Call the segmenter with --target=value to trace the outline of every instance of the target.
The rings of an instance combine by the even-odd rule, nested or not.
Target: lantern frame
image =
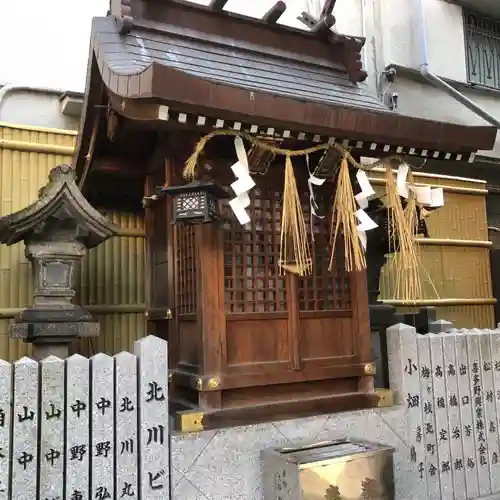
[[[229,194],[224,189],[213,182],[208,182],[195,181],[181,186],[160,187],[160,192],[165,195],[174,197],[172,220],[173,224],[180,222],[191,224],[203,223],[207,223],[219,220],[221,216],[218,203],[219,200],[229,198]]]

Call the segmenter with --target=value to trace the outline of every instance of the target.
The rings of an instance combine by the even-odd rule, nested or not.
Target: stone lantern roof
[[[68,165],[60,165],[51,170],[48,183],[40,189],[38,199],[31,205],[19,211],[4,217],[0,218],[0,243],[11,245],[23,240],[31,242],[52,240],[56,241],[69,240],[81,243],[88,249],[95,247],[110,237],[116,235],[118,229],[88,203],[76,184],[75,173],[74,169]]]

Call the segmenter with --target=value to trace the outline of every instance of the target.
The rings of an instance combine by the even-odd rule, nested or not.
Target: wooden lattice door
[[[234,377],[244,373],[265,373],[269,382],[274,378],[268,374],[276,373],[276,380],[283,378],[283,371],[325,373],[342,375],[342,368],[362,365],[369,361],[369,352],[361,350],[354,334],[360,327],[358,311],[353,307],[353,296],[356,292],[356,275],[349,276],[345,271],[341,254],[330,272],[329,220],[314,218],[311,225],[309,204],[306,199],[303,206],[306,222],[311,229],[311,246],[314,263],[312,276],[302,278],[292,274],[281,275],[278,264],[281,226],[282,194],[271,189],[255,189],[251,194],[250,216],[253,224],[242,227],[228,210],[228,221],[224,228],[224,282],[226,317],[227,373]],[[367,305],[365,300],[355,305],[362,308]]]
[[[310,399],[319,398],[324,411],[352,407],[365,407],[374,404],[370,398],[365,397],[361,382],[366,377],[365,366],[372,361],[365,273],[346,274],[341,254],[332,271],[328,270],[330,257],[328,220],[314,219],[311,231],[311,245],[314,262],[312,275],[302,278],[291,273],[282,274],[279,267],[282,206],[282,192],[259,184],[251,192],[251,203],[248,209],[252,223],[244,226],[239,223],[226,203],[222,203],[223,222],[196,226],[176,225],[174,231],[175,314],[172,342],[173,393],[184,403],[196,405],[204,411],[232,419],[235,411],[261,403],[292,404],[306,412]],[[310,226],[309,201],[304,199],[305,222]],[[254,411],[266,413],[266,408],[259,407]]]

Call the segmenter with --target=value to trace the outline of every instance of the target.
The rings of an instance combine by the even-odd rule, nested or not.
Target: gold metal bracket
[[[202,379],[198,377],[196,380],[196,382],[195,387],[197,391],[202,391],[203,387],[203,383]]]
[[[179,431],[183,433],[195,432],[199,432],[204,430],[203,423],[204,412],[195,412],[187,411],[177,414],[177,420]]]
[[[380,398],[378,403],[378,407],[387,407],[394,406],[394,394],[392,390],[386,389],[375,389],[376,394],[378,394]]]
[[[364,374],[368,376],[375,375],[376,371],[376,368],[374,363],[366,363],[364,367]]]
[[[205,378],[197,377],[196,380],[195,385],[195,389],[200,392],[203,391],[217,390],[220,387],[221,383],[219,378],[217,377],[211,377],[207,379]]]

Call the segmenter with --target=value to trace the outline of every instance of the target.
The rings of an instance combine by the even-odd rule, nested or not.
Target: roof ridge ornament
[[[132,15],[131,0],[110,0],[110,9],[108,15],[113,16],[117,25],[120,35],[126,34],[130,31],[133,25],[134,21]]]
[[[219,12],[223,10],[228,0],[211,0],[210,4],[208,6],[212,11]]]
[[[349,80],[354,83],[360,83],[366,80],[368,73],[363,70],[360,50],[364,47],[365,38],[342,35],[332,30],[336,22],[336,20],[332,13],[336,0],[327,0],[324,6],[319,21],[309,13],[304,11],[297,19],[310,29],[310,32],[320,38],[327,39],[332,43],[336,42],[342,44],[344,48],[344,54],[343,59],[347,72]]]
[[[272,25],[276,24],[280,17],[283,15],[287,8],[286,2],[279,0],[265,13],[261,20],[267,24]]]

